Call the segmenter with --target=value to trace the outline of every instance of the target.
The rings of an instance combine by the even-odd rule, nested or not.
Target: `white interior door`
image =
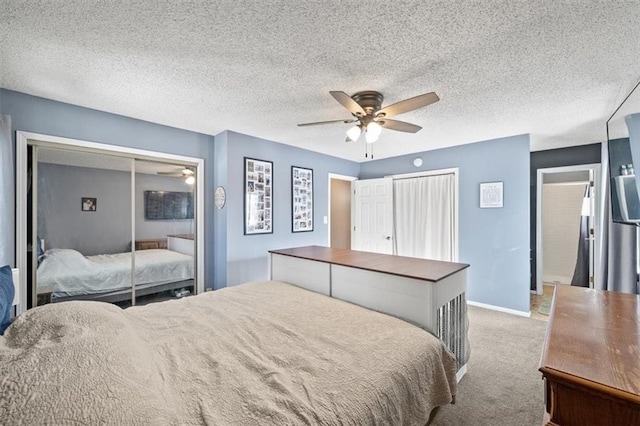
[[[357,250],[389,254],[393,254],[393,180],[389,178],[361,180],[352,182],[352,187],[354,191],[353,216],[354,227],[352,231],[352,249]]]

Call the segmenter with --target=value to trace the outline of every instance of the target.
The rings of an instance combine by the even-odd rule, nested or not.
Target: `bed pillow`
[[[15,290],[12,278],[12,271],[10,266],[2,266],[0,269],[0,335],[2,335],[11,322],[11,312],[14,298]]]

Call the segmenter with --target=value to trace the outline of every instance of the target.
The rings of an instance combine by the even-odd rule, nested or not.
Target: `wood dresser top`
[[[465,264],[406,257],[367,252],[316,246],[302,247],[278,250],[271,250],[270,253],[278,254],[350,267],[434,282],[439,281],[470,266]]]
[[[636,295],[557,285],[554,295],[552,310],[547,329],[540,370],[546,374],[558,376],[570,382],[575,381],[584,386],[604,392],[614,393],[640,404],[640,297]]]

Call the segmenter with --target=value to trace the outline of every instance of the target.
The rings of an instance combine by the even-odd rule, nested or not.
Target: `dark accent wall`
[[[537,170],[549,168],[601,163],[601,143],[592,144],[556,149],[532,152],[530,155],[530,244],[531,274],[530,289],[535,291],[537,278],[536,274],[537,256],[536,249],[537,221],[536,215],[537,207],[536,203],[537,199]]]

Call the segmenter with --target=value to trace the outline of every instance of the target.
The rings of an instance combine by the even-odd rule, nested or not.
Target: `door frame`
[[[358,180],[358,177],[333,173],[328,173],[328,183],[327,188],[328,186],[327,221],[327,243],[328,247],[331,247],[331,194],[331,180],[334,179],[352,182]],[[351,221],[353,224],[353,207],[351,213]],[[351,199],[353,198],[353,194],[351,194]]]
[[[196,217],[195,230],[197,235],[195,267],[196,273],[196,293],[204,292],[204,207],[205,203],[204,182],[204,159],[126,147],[21,131],[16,131],[16,266],[20,271],[20,277],[26,277],[27,261],[27,197],[27,178],[28,161],[27,148],[30,141],[36,142],[40,145],[53,148],[77,150],[88,152],[100,152],[104,154],[121,156],[127,158],[181,163],[195,167],[196,185]],[[27,305],[27,283],[26,278],[21,278],[20,287],[20,298],[17,315],[25,312]],[[132,232],[132,242],[135,237]],[[34,233],[34,239],[38,233]]]
[[[593,259],[593,278],[596,283],[599,273],[598,262],[594,255],[600,252],[600,246],[601,242],[598,237],[600,225],[600,209],[596,206],[600,206],[602,194],[601,187],[601,164],[595,163],[588,164],[537,169],[536,192],[536,254],[535,258],[536,276],[536,288],[535,293],[539,295],[543,295],[543,251],[542,216],[542,196],[544,175],[557,173],[583,171],[589,171],[593,173],[592,179],[594,184],[595,200],[591,200],[591,216],[594,232],[594,253],[590,253],[590,258]]]

